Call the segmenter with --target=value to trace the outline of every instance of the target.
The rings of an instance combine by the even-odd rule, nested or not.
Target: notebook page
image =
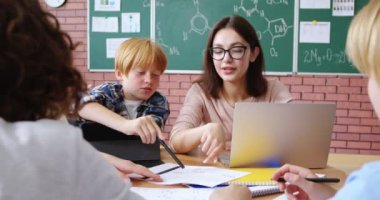
[[[145,198],[145,199],[154,200],[208,200],[210,195],[213,191],[213,189],[202,189],[180,188],[152,188],[136,187],[132,187],[131,190],[136,193]]]
[[[159,182],[148,181],[155,184],[165,185],[180,184],[190,184],[201,185],[209,187],[212,187],[246,175],[250,172],[246,172],[220,168],[207,166],[192,166],[186,165],[184,169],[180,168],[160,175],[163,181]],[[173,166],[178,166],[175,164],[166,163],[162,166],[158,166],[150,168],[150,170],[156,173],[163,169],[166,169]]]
[[[210,195],[215,189],[204,189],[182,188],[152,188],[136,187],[132,187],[130,190],[138,194],[146,199],[153,200],[180,200],[178,199],[185,200],[208,200]],[[252,193],[252,197],[254,197],[272,194],[280,192],[278,186],[257,186],[253,187],[248,187]]]
[[[277,185],[275,181],[271,180],[271,178],[273,174],[278,168],[230,168],[237,171],[249,172],[250,174],[247,175],[240,178],[229,181],[230,184],[234,184],[251,185]]]

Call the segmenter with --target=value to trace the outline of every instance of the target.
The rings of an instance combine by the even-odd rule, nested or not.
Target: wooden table
[[[325,174],[329,177],[335,177],[340,178],[341,182],[339,183],[332,183],[331,186],[336,189],[338,189],[342,187],[348,175],[352,172],[360,168],[363,164],[368,162],[380,160],[380,156],[367,155],[347,154],[340,154],[330,153],[328,160],[328,167],[323,169],[313,169],[314,172],[319,173]],[[186,165],[210,166],[210,164],[203,164],[202,162],[205,157],[198,152],[194,152],[186,155],[182,154],[177,154],[178,158]],[[185,187],[183,186],[176,185],[172,186],[165,186],[153,184],[143,181],[133,180],[133,186],[140,187],[165,187],[172,188]],[[168,153],[163,149],[161,149],[161,157],[164,162],[169,163],[175,163]],[[270,195],[254,199],[272,199],[280,195],[277,194],[273,195]],[[214,166],[224,168],[224,167],[221,163],[217,162],[217,163],[211,165]]]
[[[369,162],[376,161],[380,161],[380,155],[370,155],[350,154],[330,154],[329,157],[328,161],[328,165],[332,167],[340,170],[346,173],[347,174],[349,174],[358,169],[364,164]]]

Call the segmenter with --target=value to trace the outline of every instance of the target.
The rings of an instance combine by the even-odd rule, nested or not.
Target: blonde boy
[[[82,99],[83,106],[78,114],[84,119],[97,122],[128,135],[136,135],[140,136],[143,143],[154,143],[157,136],[164,140],[161,130],[167,120],[169,113],[169,106],[166,98],[156,91],[159,85],[160,78],[167,66],[167,59],[161,48],[155,43],[149,39],[136,38],[132,38],[123,42],[118,49],[115,59],[115,76],[119,82],[106,82],[90,90]]]

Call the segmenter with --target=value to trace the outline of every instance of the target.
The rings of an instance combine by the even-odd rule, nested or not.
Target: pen
[[[158,139],[160,143],[170,155],[181,168],[185,168],[185,166],[183,164],[173,152],[167,145],[165,142],[158,138]]]
[[[166,173],[174,170],[180,168],[180,166],[176,166],[171,168],[170,168],[163,171],[157,173],[158,175]]]
[[[312,182],[321,183],[336,183],[340,182],[340,179],[338,178],[304,178],[307,180]],[[284,178],[281,177],[276,181],[281,182],[286,182]]]
[[[171,168],[170,168],[157,173],[155,174],[159,175],[172,171],[176,169],[180,168],[180,166],[176,166]],[[148,177],[143,177],[140,179],[144,180],[151,179]]]

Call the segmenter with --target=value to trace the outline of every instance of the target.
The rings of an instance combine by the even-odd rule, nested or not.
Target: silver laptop
[[[234,113],[233,130],[231,146],[231,152],[221,155],[220,159],[226,166],[233,167],[248,167],[267,166],[265,167],[278,166],[287,163],[298,165],[309,168],[325,168],[327,163],[332,131],[335,119],[335,112],[336,108],[335,104],[299,103],[280,104],[268,103],[236,103]]]

